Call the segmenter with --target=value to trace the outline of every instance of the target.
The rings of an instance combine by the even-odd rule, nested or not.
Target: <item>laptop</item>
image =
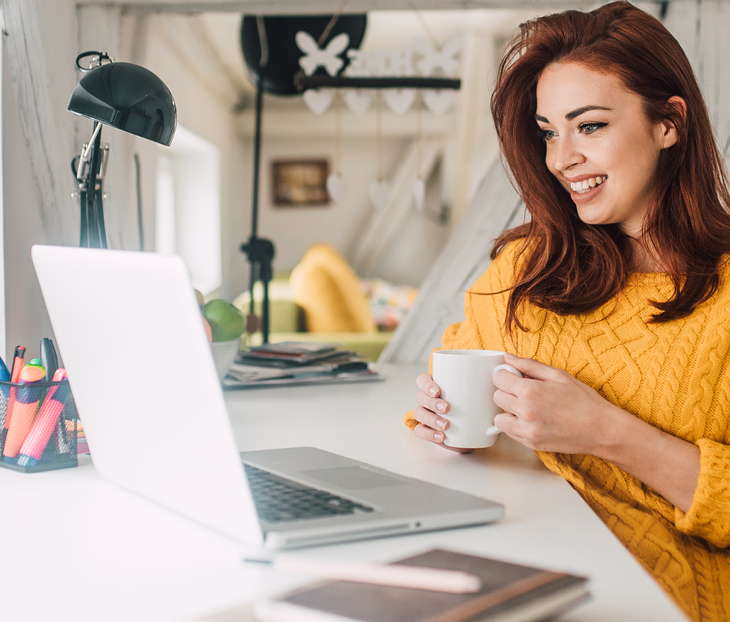
[[[504,508],[499,504],[389,472],[376,467],[315,448],[301,447],[239,453],[186,264],[179,256],[125,251],[43,246],[33,246],[31,255],[96,470],[101,477],[252,548],[291,548],[489,523],[503,517]]]

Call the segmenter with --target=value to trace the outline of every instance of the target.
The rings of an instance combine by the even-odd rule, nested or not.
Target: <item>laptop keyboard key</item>
[[[326,517],[328,516],[352,514],[356,512],[372,512],[373,508],[321,490],[302,485],[244,463],[244,465],[251,492],[260,518],[269,522],[279,522]]]

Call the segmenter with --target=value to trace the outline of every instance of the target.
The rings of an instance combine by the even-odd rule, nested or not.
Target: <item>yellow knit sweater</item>
[[[672,293],[671,280],[664,274],[633,274],[621,295],[599,310],[582,316],[561,316],[527,304],[519,316],[529,332],[516,330],[514,344],[506,337],[504,323],[508,294],[477,295],[504,290],[513,282],[516,242],[505,248],[465,296],[465,321],[448,327],[443,337],[444,349],[490,349],[508,351],[564,370],[599,392],[604,398],[652,425],[698,446],[701,454],[701,472],[691,507],[686,514],[635,478],[607,461],[591,456],[536,452],[546,466],[566,479],[629,550],[693,620],[723,622],[730,620],[730,505],[730,267],[723,268],[719,291],[686,318],[661,324],[647,323],[655,309],[646,300],[666,300]],[[418,424],[408,412],[404,422],[411,428]]]

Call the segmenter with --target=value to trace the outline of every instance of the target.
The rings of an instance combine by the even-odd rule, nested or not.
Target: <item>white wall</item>
[[[235,115],[230,103],[205,87],[196,74],[176,52],[174,44],[166,34],[161,16],[155,16],[150,19],[148,39],[143,64],[163,80],[174,96],[178,112],[178,123],[215,146],[219,149],[221,164],[221,180],[223,279],[222,297],[231,299],[245,288],[246,279],[241,278],[244,268],[243,257],[237,250],[248,230],[247,217],[250,177],[248,161],[244,146],[233,131]],[[155,166],[149,162],[157,155],[153,152],[148,152],[143,163],[144,170],[147,176],[152,176]],[[146,186],[145,191],[145,202],[151,211],[154,204],[154,187]],[[154,227],[151,220],[149,226]]]
[[[270,237],[276,246],[275,270],[280,271],[291,271],[305,252],[312,244],[326,240],[346,256],[355,244],[357,237],[372,209],[369,198],[369,183],[377,178],[376,151],[375,136],[342,139],[341,150],[341,174],[348,179],[349,186],[347,195],[342,205],[331,203],[323,206],[301,207],[277,207],[273,205],[271,171],[271,161],[278,160],[309,158],[324,158],[330,160],[330,166],[334,167],[334,140],[330,138],[317,138],[291,139],[270,137],[263,141],[260,198],[259,235]],[[384,138],[383,143],[383,170],[386,177],[396,166],[406,147],[406,141],[398,138]]]
[[[21,126],[19,110],[6,53],[3,62],[2,132],[3,200],[3,230],[5,277],[5,350],[1,354],[5,358],[18,344],[28,347],[28,357],[37,356],[40,338],[51,335],[50,325],[30,257],[30,247],[37,243],[59,244],[64,240],[61,231],[45,234],[39,215],[41,211],[31,175],[29,150]],[[43,50],[49,71],[48,84],[54,108],[58,113],[58,125],[70,125],[69,113],[64,110],[75,81],[73,63],[76,56],[76,20],[74,3],[70,0],[38,0],[38,8]],[[78,208],[72,197],[59,198],[63,217],[78,222]],[[71,176],[70,163],[75,151],[73,144],[69,141],[67,153],[68,158],[67,173]],[[18,36],[16,32],[8,32],[8,37]]]

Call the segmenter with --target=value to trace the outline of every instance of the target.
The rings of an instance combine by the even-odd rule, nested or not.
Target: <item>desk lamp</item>
[[[138,65],[115,61],[105,53],[89,51],[81,54],[76,58],[76,67],[84,74],[73,90],[67,106],[67,110],[94,120],[93,133],[88,143],[83,145],[82,152],[72,161],[72,170],[79,184],[79,195],[81,212],[80,247],[107,248],[102,201],[102,184],[108,158],[108,147],[101,147],[101,126],[104,124],[167,146],[171,144],[176,128],[176,107],[172,95],[166,86],[155,74]],[[80,64],[84,59],[88,59],[87,67]]]

